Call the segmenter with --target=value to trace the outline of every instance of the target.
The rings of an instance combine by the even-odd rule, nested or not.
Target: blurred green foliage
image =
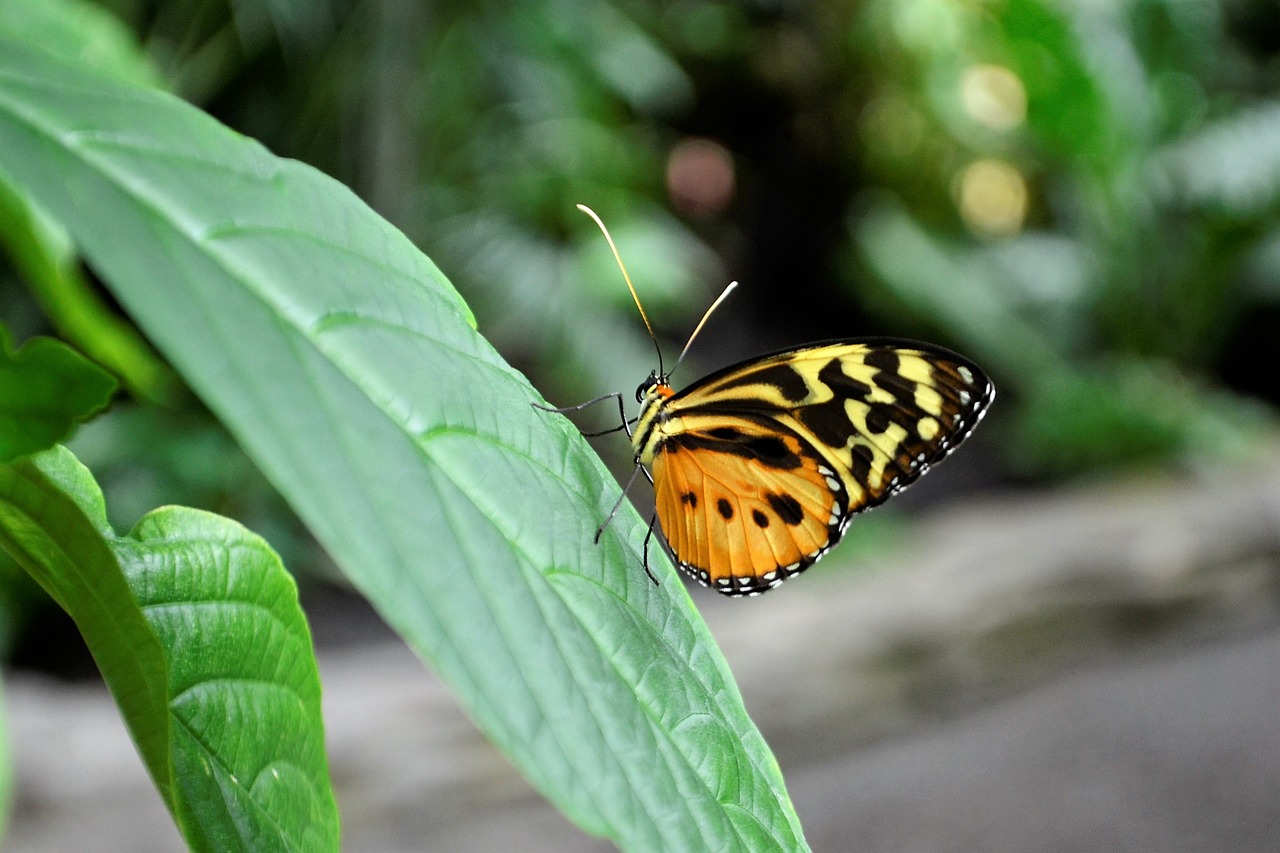
[[[1107,4],[1062,4],[1045,0],[873,0],[800,3],[669,0],[665,2],[302,0],[11,0],[8,9],[38,5],[44,18],[72,17],[114,44],[130,31],[163,84],[279,153],[311,162],[354,188],[431,256],[470,301],[484,333],[552,399],[566,403],[636,384],[656,363],[650,343],[599,235],[573,204],[595,206],[612,229],[669,356],[729,277],[744,282],[690,358],[710,368],[775,347],[828,337],[886,334],[926,337],[958,348],[989,368],[1002,395],[987,432],[999,442],[1004,474],[1059,475],[1130,463],[1215,460],[1259,447],[1280,392],[1269,365],[1273,323],[1280,318],[1280,43],[1271,34],[1275,2],[1139,0]],[[167,400],[123,405],[84,435],[79,451],[111,491],[116,480],[149,493],[111,496],[112,507],[178,501],[228,512],[265,535],[298,567],[272,529],[295,530],[292,521],[268,521],[276,503],[221,431],[189,397],[126,378],[136,397]],[[0,307],[18,342],[46,325],[10,269],[0,279]],[[0,243],[19,270],[23,250],[8,232]],[[61,333],[88,353],[83,330],[59,323]],[[70,38],[46,22],[40,38]],[[256,520],[236,510],[267,507]]]
[[[1032,474],[1240,450],[1266,422],[1261,410],[1221,384],[1275,399],[1247,367],[1268,340],[1254,318],[1277,310],[1276,200],[1280,185],[1280,99],[1273,98],[1276,48],[1253,24],[1270,5],[1152,0],[1100,5],[1018,0],[969,4],[937,0],[874,0],[865,3],[571,2],[239,2],[104,2],[131,26],[174,89],[278,151],[317,164],[353,187],[418,242],[470,299],[487,334],[555,398],[571,399],[631,385],[653,365],[652,351],[598,237],[572,205],[595,205],[612,228],[670,350],[728,277],[745,281],[723,331],[698,352],[707,366],[817,337],[881,333],[938,337],[986,362],[1006,393],[998,422],[1011,438],[1011,467]],[[719,170],[731,184],[715,192]]]
[[[871,5],[858,47],[875,72],[864,153],[876,191],[849,222],[858,250],[854,263],[888,303],[910,308],[944,331],[955,330],[1016,394],[1010,462],[1035,472],[1069,473],[1101,465],[1178,458],[1213,458],[1249,450],[1269,416],[1251,400],[1224,390],[1224,381],[1274,402],[1279,389],[1263,369],[1271,336],[1251,322],[1276,312],[1274,250],[1280,182],[1274,48],[1249,27],[1249,16],[1268,4],[1145,2],[1061,5],[1024,0],[973,6],[912,0]]]

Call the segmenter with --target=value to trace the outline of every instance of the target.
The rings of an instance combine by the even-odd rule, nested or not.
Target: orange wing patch
[[[657,514],[664,534],[681,569],[702,583],[730,595],[753,595],[775,586],[810,565],[834,545],[842,533],[847,500],[834,475],[819,458],[806,453],[798,438],[773,432],[755,437],[770,444],[767,460],[752,452],[752,442],[731,442],[695,433],[668,440],[653,462]],[[744,436],[742,422],[737,425],[739,440]],[[789,465],[779,466],[778,457],[789,459]]]

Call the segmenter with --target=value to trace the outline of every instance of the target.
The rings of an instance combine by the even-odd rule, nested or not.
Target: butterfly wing
[[[703,583],[731,595],[757,594],[812,564],[838,541],[853,515],[886,500],[920,477],[968,436],[994,397],[994,387],[974,363],[943,348],[901,340],[865,340],[825,343],[769,355],[716,372],[664,401],[650,445],[659,522],[681,568]]]
[[[776,585],[811,564],[839,539],[839,521],[847,510],[847,496],[833,470],[798,437],[773,424],[742,418],[720,417],[712,430],[680,433],[653,460],[656,506],[662,530],[681,568],[702,583],[730,595],[749,595]]]

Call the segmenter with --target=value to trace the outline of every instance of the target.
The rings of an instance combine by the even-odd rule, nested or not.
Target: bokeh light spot
[[[1028,189],[1021,172],[1006,161],[995,159],[983,159],[972,162],[962,170],[957,181],[957,193],[960,213],[966,224],[975,234],[988,237],[1008,237],[1020,231],[1026,218],[1028,203]]]
[[[961,84],[962,99],[966,113],[977,122],[993,130],[1009,130],[1025,121],[1027,106],[1027,96],[1025,88],[1019,77],[1007,68],[990,64],[975,64],[964,71]]]
[[[667,160],[666,179],[668,192],[673,205],[684,214],[701,217],[711,216],[723,212],[733,200],[736,183],[735,169],[730,152],[718,143],[704,138],[680,140],[672,149]]]

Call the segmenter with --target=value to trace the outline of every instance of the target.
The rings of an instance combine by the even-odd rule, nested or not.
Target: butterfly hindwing
[[[822,343],[769,355],[718,371],[675,394],[661,382],[643,411],[635,436],[638,457],[652,466],[660,525],[682,568],[703,583],[730,594],[753,594],[768,589],[814,562],[838,540],[853,514],[879,504],[917,479],[969,435],[995,394],[992,384],[977,366],[960,356],[932,345],[890,339]]]
[[[839,523],[846,510],[846,498],[832,470],[795,435],[748,420],[720,418],[712,431],[680,433],[672,438],[653,462],[657,510],[664,534],[682,569],[703,583],[727,594],[748,594],[775,586],[813,562],[840,537]]]

